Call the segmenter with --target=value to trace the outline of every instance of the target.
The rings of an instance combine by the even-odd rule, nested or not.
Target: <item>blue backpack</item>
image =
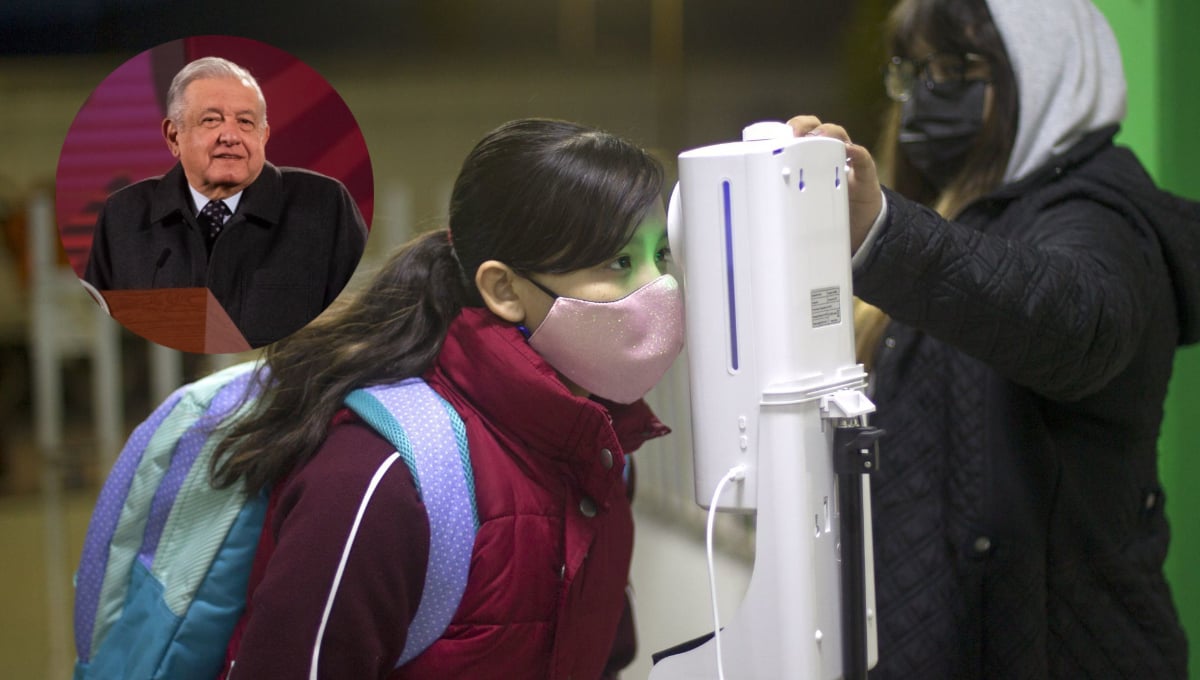
[[[236,365],[178,389],[132,433],[102,489],[90,522],[76,579],[75,616],[76,665],[73,679],[138,680],[213,680],[222,670],[229,638],[245,607],[247,584],[268,503],[267,491],[250,497],[238,486],[215,490],[208,481],[217,427],[247,410],[257,389],[254,363]],[[425,587],[398,668],[442,636],[462,598],[478,523],[473,478],[463,423],[453,408],[417,377],[393,384],[356,390],[345,399],[346,405],[396,447],[397,454],[409,468],[428,513],[431,533]],[[422,485],[439,489],[439,493],[421,494]]]

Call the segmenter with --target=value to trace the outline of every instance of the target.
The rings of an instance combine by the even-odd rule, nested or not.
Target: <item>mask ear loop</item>
[[[540,290],[550,296],[553,300],[557,300],[560,296],[545,286],[541,284],[528,275],[520,272],[518,272],[521,276],[531,283]],[[524,324],[517,324],[516,327],[526,340],[530,338],[532,334]]]
[[[541,284],[529,276],[523,275],[522,276],[540,290],[545,293],[556,301],[560,296],[542,284]]]

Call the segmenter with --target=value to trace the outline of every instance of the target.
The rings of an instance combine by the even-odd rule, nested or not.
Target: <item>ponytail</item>
[[[422,375],[432,365],[441,348],[451,323],[465,303],[467,292],[466,278],[453,252],[447,229],[425,233],[402,248],[377,272],[367,287],[348,299],[344,295],[331,308],[306,327],[267,348],[264,366],[255,377],[260,391],[249,411],[225,432],[216,449],[212,469],[213,486],[221,489],[245,479],[247,493],[254,494],[284,477],[312,457],[326,437],[329,422],[353,389]]]

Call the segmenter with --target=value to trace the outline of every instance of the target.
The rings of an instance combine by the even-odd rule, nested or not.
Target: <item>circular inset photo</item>
[[[364,249],[373,210],[373,177],[366,145],[352,113],[334,89],[316,71],[286,52],[252,39],[214,35],[183,38],[142,52],[116,69],[96,87],[75,117],[63,145],[56,174],[56,212],[61,240],[72,266],[94,299],[125,327],[155,343],[199,354],[238,352],[276,342],[309,323],[333,301],[352,276]]]

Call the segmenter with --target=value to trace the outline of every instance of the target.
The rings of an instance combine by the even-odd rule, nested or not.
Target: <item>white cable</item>
[[[716,649],[718,680],[724,680],[722,651],[720,637],[720,630],[715,573],[715,566],[713,554],[713,527],[719,498],[726,483],[730,481],[739,481],[745,478],[745,465],[737,465],[729,470],[719,482],[715,490],[709,507],[706,532],[706,547],[709,575],[711,600],[714,623],[714,641]]]

